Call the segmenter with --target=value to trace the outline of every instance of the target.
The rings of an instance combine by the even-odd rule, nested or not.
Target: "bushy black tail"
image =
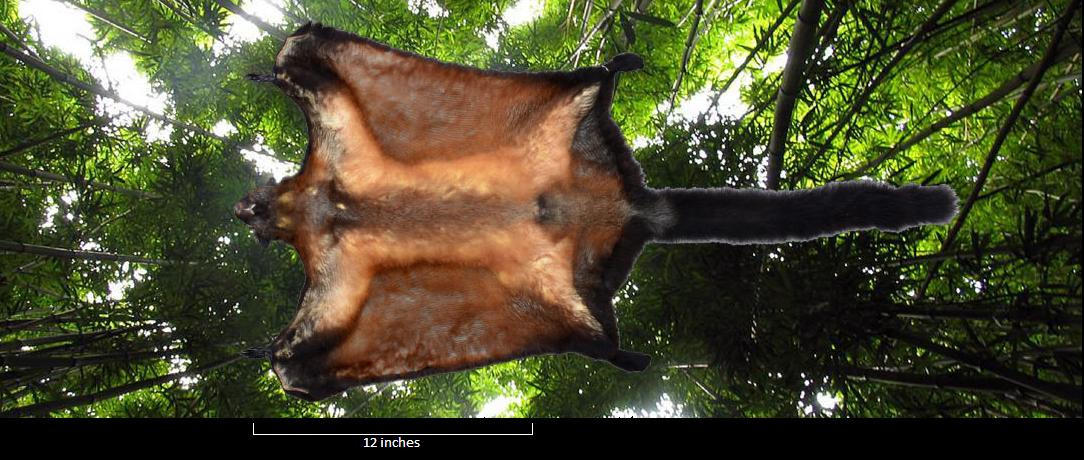
[[[814,189],[791,191],[773,191],[757,189],[660,189],[661,208],[670,212],[655,213],[667,222],[658,222],[654,241],[666,243],[721,242],[734,244],[778,243],[809,240],[855,230],[876,229],[895,232],[925,224],[944,224],[957,213],[957,196],[948,185],[934,186],[909,185],[898,187],[871,181],[838,182]]]

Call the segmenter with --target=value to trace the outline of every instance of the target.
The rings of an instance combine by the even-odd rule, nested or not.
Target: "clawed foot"
[[[270,359],[271,353],[269,347],[266,346],[262,347],[253,347],[245,350],[241,352],[241,355],[247,358],[252,359]]]

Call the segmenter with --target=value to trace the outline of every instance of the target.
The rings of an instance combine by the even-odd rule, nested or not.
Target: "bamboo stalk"
[[[774,115],[773,129],[769,142],[767,152],[768,160],[766,186],[774,191],[779,188],[779,179],[781,174],[784,148],[793,113],[804,79],[806,63],[813,49],[815,33],[823,4],[823,0],[803,0],[788,49],[788,61],[783,72],[782,80],[776,99],[777,103]]]

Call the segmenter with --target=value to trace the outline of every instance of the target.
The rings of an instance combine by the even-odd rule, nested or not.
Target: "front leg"
[[[314,276],[307,281],[297,314],[292,322],[271,344],[271,358],[272,368],[286,392],[299,398],[316,401],[344,390],[351,385],[337,377],[329,357],[334,350],[342,346],[344,342],[357,327],[356,323],[368,296],[372,270],[364,262],[334,254],[324,255],[324,260],[332,262],[313,270]]]

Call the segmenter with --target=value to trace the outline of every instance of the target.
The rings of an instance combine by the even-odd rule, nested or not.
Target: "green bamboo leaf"
[[[660,26],[671,27],[676,27],[676,24],[666,19],[641,13],[630,11],[624,13],[636,20]]]
[[[944,168],[939,168],[921,181],[921,185],[927,185],[931,183],[940,175]]]

